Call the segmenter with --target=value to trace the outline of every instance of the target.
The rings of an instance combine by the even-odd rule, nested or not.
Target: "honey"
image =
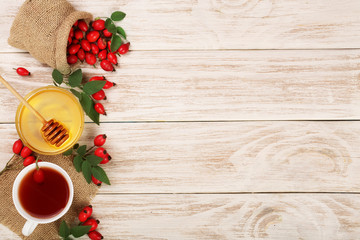
[[[34,151],[41,154],[52,155],[61,153],[71,148],[78,140],[82,133],[84,124],[84,114],[81,106],[73,94],[66,90],[53,86],[49,86],[36,89],[27,95],[25,98],[47,121],[53,118],[62,123],[69,130],[69,139],[59,147],[57,147],[46,142],[43,137],[41,131],[43,124],[39,119],[22,104],[19,105],[16,115],[16,128],[19,135],[24,144]]]

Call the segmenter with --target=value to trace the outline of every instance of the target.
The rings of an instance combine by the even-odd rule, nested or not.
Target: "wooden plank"
[[[209,195],[156,195],[97,195],[92,203],[94,208],[94,214],[101,222],[98,230],[103,233],[106,239],[231,239],[356,239],[360,230],[360,207],[360,196],[348,194],[305,194],[295,195],[281,194]]]
[[[90,1],[80,0],[70,0],[76,9],[90,12],[95,16],[109,16],[113,10],[121,10],[127,13],[127,17],[121,24],[125,28],[132,43],[132,49],[139,50],[211,49],[292,49],[321,48],[360,48],[360,18],[359,14],[360,6],[357,0],[331,1],[326,0],[312,1],[289,1],[285,0],[273,1],[268,0],[262,1],[197,1],[193,0],[183,1],[145,0],[140,2],[132,1],[109,0],[105,1],[96,0]],[[4,7],[0,9],[2,20],[0,24],[0,52],[6,52],[20,51],[8,46],[7,40],[12,22],[23,0],[3,0],[2,3]]]
[[[204,52],[190,51],[181,52],[177,51],[163,52],[133,52],[121,59],[121,66],[116,73],[107,73],[101,69],[86,65],[83,71],[87,76],[104,75],[118,84],[117,88],[106,90],[108,100],[103,102],[108,113],[108,117],[102,117],[101,121],[155,121],[240,120],[249,120],[356,119],[360,119],[360,90],[358,78],[360,74],[359,65],[360,50],[311,50],[307,51],[208,51]],[[7,73],[8,80],[24,95],[37,87],[52,84],[51,69],[40,64],[29,55],[17,53],[18,54],[0,54],[3,71]],[[0,86],[0,100],[2,104],[0,111],[0,122],[13,122],[16,108],[18,103],[3,86]],[[27,67],[33,74],[29,77],[18,76],[12,68],[19,65]]]
[[[94,124],[87,124],[80,143],[91,146],[93,137],[101,133],[106,133],[108,137],[105,147],[112,157],[111,162],[104,166],[113,185],[101,187],[101,193],[210,193],[249,192],[359,192],[360,184],[360,152],[359,148],[360,138],[360,122],[262,122],[208,123],[201,122],[191,123],[109,123],[103,124],[99,127]],[[17,138],[15,128],[8,124],[0,124],[0,131],[3,143],[0,147],[0,151],[3,156],[1,162],[2,167],[10,157],[12,144]]]

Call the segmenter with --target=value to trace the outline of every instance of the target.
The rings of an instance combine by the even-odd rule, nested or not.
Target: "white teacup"
[[[44,224],[56,221],[64,215],[69,209],[72,203],[73,199],[74,192],[73,188],[73,184],[68,174],[62,168],[55,164],[47,162],[38,162],[39,167],[46,167],[51,168],[61,174],[65,179],[68,185],[69,189],[69,196],[68,201],[64,209],[56,215],[49,218],[37,218],[29,214],[23,207],[20,202],[19,197],[19,190],[20,184],[23,178],[31,171],[36,170],[36,164],[32,164],[24,168],[17,176],[14,182],[13,186],[12,195],[14,204],[17,210],[20,214],[23,217],[27,220],[22,230],[22,234],[25,236],[29,236],[35,229],[38,224]]]

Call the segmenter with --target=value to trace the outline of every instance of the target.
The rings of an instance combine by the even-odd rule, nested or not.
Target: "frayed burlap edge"
[[[25,223],[25,220],[16,210],[12,200],[12,189],[13,183],[17,175],[23,168],[22,161],[24,160],[20,157],[16,155],[9,165],[9,169],[4,172],[0,177],[0,223],[7,227],[23,239],[49,240],[54,239],[59,239],[58,231],[61,221],[64,220],[72,226],[77,220],[77,216],[83,207],[89,204],[90,202],[95,196],[98,190],[97,186],[93,184],[88,184],[81,173],[76,172],[72,162],[72,157],[65,157],[62,155],[49,156],[39,155],[41,160],[54,163],[63,168],[69,175],[72,180],[74,187],[74,197],[72,205],[67,213],[60,219],[52,223],[46,224],[39,224],[33,233],[28,237],[24,237],[21,232],[22,228]]]

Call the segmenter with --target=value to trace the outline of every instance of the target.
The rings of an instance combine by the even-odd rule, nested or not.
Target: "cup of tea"
[[[55,164],[47,162],[38,162],[38,165],[44,173],[44,181],[40,183],[36,182],[33,177],[33,174],[36,170],[36,164],[34,163],[24,168],[17,176],[13,185],[12,195],[14,204],[19,214],[27,220],[22,230],[22,234],[25,236],[29,236],[35,229],[38,224],[44,224],[53,222],[62,217],[69,209],[72,203],[74,193],[72,181],[66,171],[59,166]]]

